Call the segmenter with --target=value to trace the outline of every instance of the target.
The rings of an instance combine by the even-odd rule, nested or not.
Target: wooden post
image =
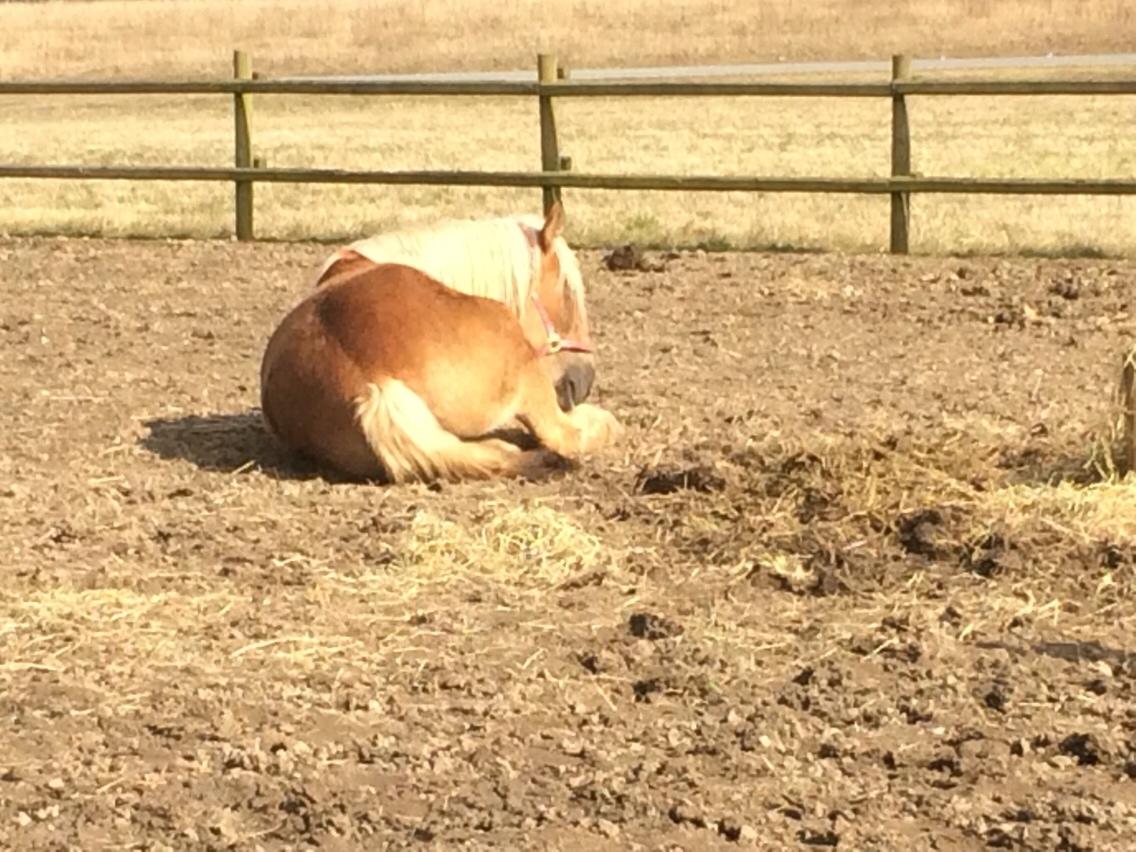
[[[555,172],[560,170],[560,157],[554,111],[551,97],[541,94],[539,103],[542,172]],[[558,77],[558,66],[555,54],[538,54],[538,80],[541,84],[557,82]],[[560,187],[549,186],[543,188],[543,208],[546,214],[555,201],[560,199]]]
[[[907,107],[904,95],[893,92],[892,105],[891,176],[909,176],[911,171],[910,138]],[[890,253],[907,254],[909,247],[910,194],[903,192],[891,192]],[[892,83],[910,79],[910,59],[905,55],[893,55],[892,60]]]
[[[245,93],[234,93],[235,139],[235,149],[234,164],[236,168],[248,168],[253,166],[251,138],[251,96]],[[235,229],[237,239],[241,241],[253,240],[253,182],[237,180],[235,184]],[[253,78],[250,59],[244,51],[236,50],[233,55],[234,78],[238,80],[249,80]]]
[[[1132,350],[1125,355],[1122,368],[1123,437],[1123,448],[1124,454],[1122,476],[1136,471],[1136,350]]]

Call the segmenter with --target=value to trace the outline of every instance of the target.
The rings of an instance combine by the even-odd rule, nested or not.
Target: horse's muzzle
[[[573,361],[565,369],[556,386],[557,397],[560,408],[565,411],[569,411],[576,405],[586,400],[590,394],[595,378],[595,371],[591,364],[586,361]]]

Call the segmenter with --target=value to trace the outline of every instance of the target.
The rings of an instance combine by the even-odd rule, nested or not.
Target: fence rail
[[[889,97],[898,95],[979,96],[1046,95],[1103,95],[1136,94],[1136,79],[1090,80],[977,80],[946,81],[918,80],[871,83],[810,83],[687,81],[573,81],[568,79],[540,82],[481,81],[458,82],[399,80],[300,80],[251,78],[246,80],[150,81],[143,80],[95,81],[0,81],[0,95],[231,94],[348,95],[397,96],[460,96],[625,97]]]
[[[257,78],[245,53],[235,50],[233,80],[163,81],[0,81],[0,95],[71,95],[220,94],[234,97],[234,167],[34,165],[0,164],[0,178],[103,180],[232,181],[236,238],[253,240],[253,187],[256,182],[285,183],[488,186],[541,188],[546,209],[564,188],[623,190],[888,194],[891,198],[890,251],[907,253],[911,193],[1075,195],[1136,195],[1136,176],[1116,179],[1020,179],[911,176],[911,139],[907,116],[906,96],[1136,95],[1136,78],[1103,80],[994,80],[940,81],[911,79],[909,58],[893,56],[891,80],[874,83],[687,82],[680,81],[574,82],[551,54],[539,55],[536,82],[449,82],[398,80],[298,80]],[[567,97],[821,97],[890,98],[892,106],[891,177],[858,178],[574,173],[559,147],[553,101]],[[251,115],[253,94],[374,96],[537,97],[539,106],[541,172],[526,172],[267,168],[262,158],[254,157]]]
[[[909,193],[968,194],[1136,195],[1136,180],[945,178],[900,176],[887,178],[760,177],[703,175],[618,175],[559,171],[537,172],[414,170],[401,171],[343,170],[337,169],[140,166],[0,166],[0,178],[31,178],[285,183],[336,184],[481,186],[503,188],[559,188],[720,192],[744,192],[878,194]]]

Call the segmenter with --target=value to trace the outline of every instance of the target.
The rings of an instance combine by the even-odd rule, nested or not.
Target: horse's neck
[[[350,249],[375,263],[399,263],[414,267],[454,291],[493,299],[505,304],[519,314],[531,286],[531,278],[537,267],[530,250],[523,264],[514,254],[516,245],[502,239],[499,234],[467,235],[439,231],[405,237],[395,234],[369,238],[352,243]],[[523,234],[521,227],[517,227],[518,234]]]

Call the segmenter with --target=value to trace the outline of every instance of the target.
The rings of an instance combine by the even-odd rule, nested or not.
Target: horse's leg
[[[549,381],[538,361],[534,359],[522,371],[518,385],[519,392],[516,407],[516,417],[528,428],[545,447],[562,456],[571,458],[593,452],[613,443],[621,437],[623,428],[609,411],[592,404],[582,403],[565,413],[558,404],[555,388]]]
[[[366,393],[356,401],[356,418],[365,440],[393,482],[469,479],[539,474],[549,467],[549,457],[540,451],[524,451],[509,442],[495,439],[464,440],[443,427],[423,399],[398,379],[384,379],[368,385]]]

